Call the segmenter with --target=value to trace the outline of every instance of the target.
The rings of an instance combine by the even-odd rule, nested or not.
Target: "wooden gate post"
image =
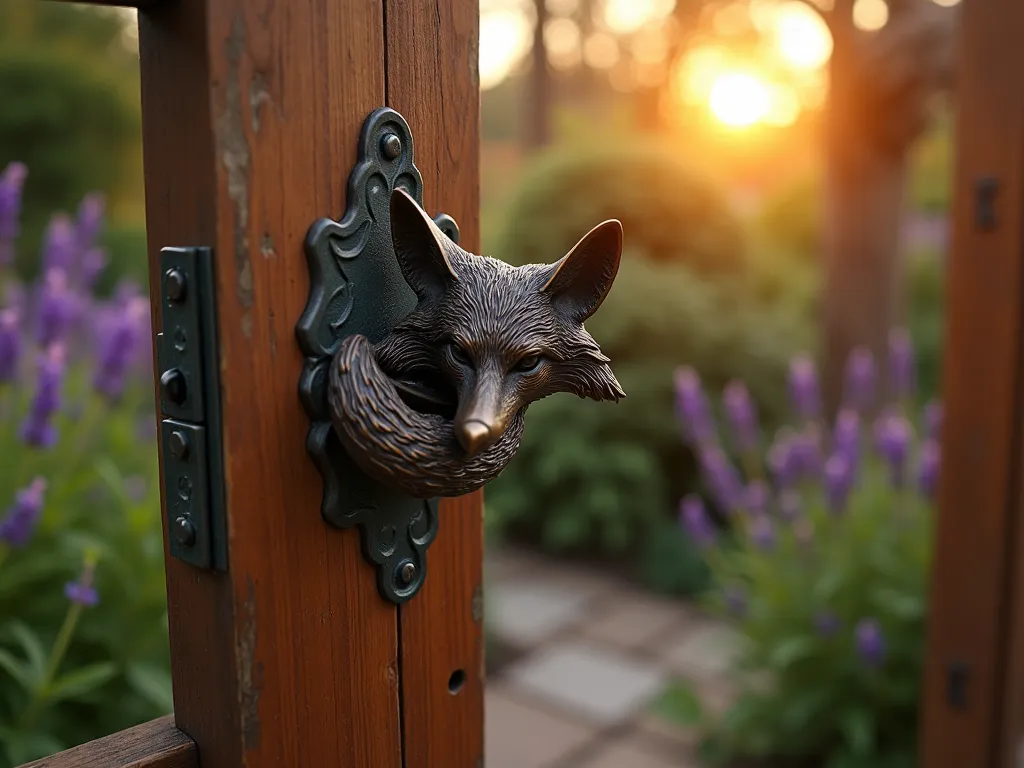
[[[1024,87],[1020,78],[1024,67],[1024,4],[1010,0],[972,0],[963,3],[958,56],[956,164],[952,248],[948,265],[944,395],[946,414],[942,437],[943,465],[932,589],[919,764],[925,768],[1007,768],[1018,764],[1015,753],[1024,729],[1024,465],[1024,313]]]
[[[478,250],[478,3],[474,0],[172,0],[146,3],[139,13],[148,242],[153,307],[160,307],[159,253],[167,246],[210,246],[215,260],[229,567],[225,574],[198,569],[166,556],[176,726],[195,740],[203,768],[475,768],[483,762],[482,520],[480,494],[441,503],[439,534],[429,550],[429,579],[412,601],[398,608],[377,595],[374,569],[363,560],[357,532],[332,529],[320,516],[322,481],[304,448],[308,423],[296,393],[302,361],[294,330],[310,290],[303,245],[308,227],[319,217],[341,217],[361,124],[372,110],[387,105],[401,111],[412,127],[427,209],[455,216],[464,248]]]

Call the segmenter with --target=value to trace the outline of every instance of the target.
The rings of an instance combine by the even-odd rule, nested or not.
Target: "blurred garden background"
[[[735,666],[746,677],[733,706],[714,719],[685,681],[665,686],[655,704],[668,720],[699,727],[701,760],[765,759],[768,765],[912,766],[930,551],[931,494],[938,473],[944,265],[951,175],[952,116],[948,99],[956,0],[481,0],[480,54],[483,251],[516,264],[555,260],[601,219],[618,217],[626,230],[623,263],[613,291],[588,328],[609,356],[628,397],[618,407],[594,407],[565,395],[532,406],[524,445],[506,472],[487,489],[485,515],[491,546],[610,573],[637,593],[721,614],[747,643]],[[4,768],[158,716],[171,708],[152,390],[136,27],[132,12],[29,0],[0,4],[0,653],[0,768]],[[495,634],[489,666],[497,680],[521,649]]]

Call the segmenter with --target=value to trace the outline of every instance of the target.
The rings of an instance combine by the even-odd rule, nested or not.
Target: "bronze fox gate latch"
[[[413,140],[407,121],[393,109],[383,107],[370,114],[361,131],[358,160],[348,180],[347,209],[341,220],[320,219],[310,227],[305,245],[310,275],[310,297],[295,330],[305,358],[298,391],[311,422],[306,445],[324,481],[322,515],[329,524],[344,528],[360,526],[364,556],[377,567],[379,591],[384,598],[401,604],[413,596],[425,580],[425,552],[437,530],[437,499],[475,491],[498,475],[518,450],[528,403],[557,392],[570,392],[587,399],[616,401],[625,396],[600,349],[582,324],[603,302],[618,270],[623,236],[619,221],[605,221],[586,234],[568,254],[553,264],[516,266],[461,250],[457,223],[444,213],[432,219],[422,209],[422,178],[413,161]]]

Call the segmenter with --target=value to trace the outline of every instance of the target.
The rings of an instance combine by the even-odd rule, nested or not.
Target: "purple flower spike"
[[[835,515],[841,514],[845,509],[847,501],[852,485],[852,474],[850,464],[843,455],[836,453],[829,458],[825,465],[825,489],[827,501],[830,512]]]
[[[750,525],[750,535],[753,545],[758,549],[764,551],[768,551],[774,548],[776,540],[774,525],[771,517],[763,514],[753,518]]]
[[[675,376],[676,403],[677,413],[683,425],[687,437],[693,446],[705,446],[715,443],[715,432],[713,419],[698,375],[695,370],[689,367],[682,367],[677,370]]]
[[[857,625],[855,631],[856,644],[857,650],[862,662],[868,667],[877,668],[884,663],[886,649],[884,637],[878,622],[872,619],[862,619]]]
[[[685,497],[681,502],[679,515],[681,524],[699,548],[705,549],[713,545],[715,541],[715,530],[706,513],[702,499],[693,493]]]
[[[856,411],[849,409],[842,409],[837,416],[833,435],[833,446],[834,452],[844,457],[850,465],[851,473],[856,477],[859,469],[861,454],[861,424],[859,415]]]
[[[891,415],[884,418],[877,432],[877,438],[879,452],[889,465],[891,481],[894,487],[902,487],[905,480],[905,466],[912,436],[912,432],[909,422],[899,416]]]
[[[745,591],[741,588],[735,585],[727,586],[724,592],[725,602],[729,611],[735,615],[742,616],[746,613],[747,605],[747,597]]]
[[[87,561],[78,580],[65,583],[64,594],[69,601],[85,607],[95,606],[99,601],[99,594],[93,585],[94,569],[94,563]]]
[[[124,310],[119,315],[113,327],[102,340],[97,367],[94,376],[93,384],[96,391],[110,401],[117,401],[124,391],[127,375],[135,353],[145,329],[145,322],[149,305],[141,297],[130,300]]]
[[[800,516],[802,509],[802,503],[801,498],[798,492],[792,489],[785,489],[778,495],[778,509],[780,518],[788,522],[796,521]]]
[[[925,405],[923,414],[924,432],[925,439],[939,440],[941,436],[941,430],[943,418],[943,407],[941,402],[933,400]]]
[[[830,611],[822,611],[815,616],[815,628],[820,637],[829,638],[835,635],[838,631],[840,627],[840,622],[837,616]]]
[[[46,353],[40,356],[36,391],[25,420],[22,425],[21,432],[22,439],[27,445],[40,448],[51,448],[56,441],[57,437],[56,429],[50,421],[60,405],[60,393],[65,367],[65,354],[63,345],[55,344],[48,349]]]
[[[39,308],[39,319],[37,331],[37,340],[40,346],[46,347],[55,342],[62,340],[74,317],[76,309],[75,297],[69,287],[67,274],[63,269],[51,268],[46,273],[41,290]]]
[[[767,514],[770,497],[769,487],[763,481],[755,480],[748,485],[745,495],[745,506],[748,513],[752,516],[761,516]]]
[[[0,311],[0,386],[15,379],[23,345],[21,335],[19,312],[13,308]]]
[[[821,440],[820,431],[813,425],[809,425],[804,431],[794,436],[792,444],[793,458],[799,476],[804,478],[819,476],[822,469]]]
[[[934,500],[937,488],[941,464],[941,451],[939,443],[934,440],[926,440],[921,445],[918,470],[918,484],[921,494],[930,501]]]
[[[0,175],[0,267],[8,265],[13,261],[14,253],[13,244],[20,233],[20,220],[22,201],[22,190],[27,174],[27,169],[24,164],[17,162],[11,162]]]
[[[85,196],[81,202],[78,211],[76,226],[77,241],[81,248],[89,248],[94,245],[103,225],[105,209],[105,199],[101,193],[92,193]]]
[[[42,478],[36,478],[31,484],[17,493],[13,504],[0,524],[0,543],[4,543],[12,548],[20,548],[28,542],[35,527],[43,508],[44,496],[46,488],[46,481]]]
[[[778,488],[786,488],[792,485],[798,478],[800,470],[798,463],[798,456],[794,448],[794,439],[791,433],[782,432],[776,438],[769,450],[767,458],[768,468]]]
[[[894,329],[889,336],[889,359],[891,383],[894,396],[898,401],[912,396],[915,385],[915,369],[916,365],[914,350],[909,333],[904,329]]]
[[[75,266],[78,247],[75,227],[70,218],[62,214],[55,214],[50,221],[45,236],[43,247],[43,264],[45,270],[59,269],[68,274]]]
[[[743,499],[743,490],[739,475],[722,451],[716,447],[709,447],[701,452],[700,461],[704,476],[717,502],[724,512],[731,512],[741,506]]]
[[[80,266],[80,284],[83,289],[91,290],[107,265],[108,261],[107,253],[103,249],[94,247],[87,250],[82,256],[82,260]]]
[[[853,350],[848,359],[845,371],[844,394],[845,405],[862,414],[868,414],[874,406],[875,402],[877,383],[877,375],[874,357],[868,348],[859,347]]]
[[[821,414],[821,403],[818,379],[815,367],[811,359],[805,356],[798,356],[791,361],[789,372],[789,385],[790,395],[794,409],[801,418],[808,420],[816,419]]]
[[[733,381],[724,389],[723,402],[735,447],[740,453],[751,453],[757,450],[758,444],[758,422],[756,409],[747,389],[740,381]]]

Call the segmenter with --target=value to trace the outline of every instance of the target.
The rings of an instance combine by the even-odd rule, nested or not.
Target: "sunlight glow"
[[[743,72],[733,72],[720,75],[715,79],[710,91],[709,104],[712,114],[723,124],[734,127],[746,127],[762,121],[769,113],[771,106],[771,89],[764,81],[751,73]]]
[[[675,4],[674,0],[603,0],[603,18],[609,29],[619,34],[628,34],[636,31],[651,22],[667,16],[673,9]]]
[[[498,85],[529,50],[532,40],[532,24],[523,14],[511,9],[488,12],[481,15],[479,37],[479,69],[480,87],[485,90]]]
[[[819,15],[801,3],[792,2],[779,7],[773,26],[773,37],[781,58],[791,66],[802,69],[817,69],[826,63],[832,52],[832,40],[826,25]]]
[[[853,16],[854,24],[861,29],[868,30],[876,30],[884,27],[888,20],[889,14],[888,4],[883,0],[856,0],[853,10]]]

